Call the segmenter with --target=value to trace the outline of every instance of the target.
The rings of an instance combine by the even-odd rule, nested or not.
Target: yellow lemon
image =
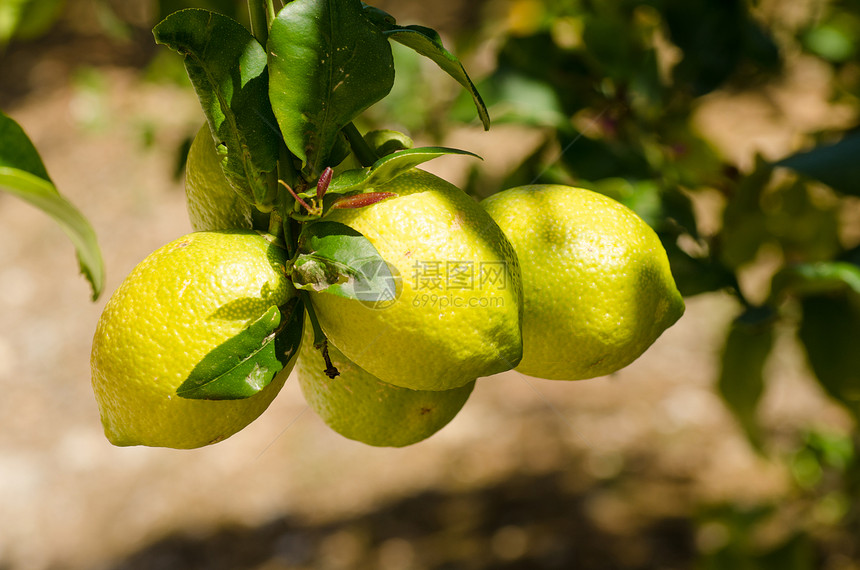
[[[187,210],[192,229],[196,231],[216,230],[240,228],[249,229],[253,227],[254,206],[243,199],[231,186],[224,175],[209,126],[205,123],[198,132],[187,155],[185,186]]]
[[[320,352],[313,347],[313,335],[310,324],[306,322],[304,340],[296,366],[299,384],[307,402],[330,428],[347,438],[375,446],[403,447],[426,439],[446,426],[463,407],[474,387],[474,381],[456,389],[441,391],[426,391],[414,390],[385,383],[363,370],[345,356],[329,342],[328,355],[340,374],[331,380],[325,373],[326,365]]]
[[[629,208],[603,195],[587,190],[557,185],[532,185],[505,190],[484,200],[482,205],[504,231],[518,254],[524,288],[523,357],[516,370],[535,377],[564,380],[584,379],[609,374],[633,362],[670,326],[683,315],[684,303],[671,274],[666,252],[654,231]]]
[[[511,369],[519,362],[522,349],[520,327],[522,291],[515,253],[500,229],[475,201],[453,185],[427,172],[415,168],[372,190],[397,195],[361,209],[332,209],[323,219],[343,223],[364,235],[375,247],[396,278],[396,297],[375,303],[362,302],[322,292],[311,292],[312,302],[324,333],[346,357],[383,382],[417,390],[445,390],[463,386],[481,377]]]
[[[198,400],[179,397],[175,391],[200,361],[213,349],[241,332],[273,306],[280,306],[296,294],[285,274],[285,251],[254,231],[234,230],[230,231],[191,233],[154,251],[132,271],[108,301],[97,325],[91,355],[92,383],[106,436],[115,446],[142,445],[181,448],[193,448],[218,442],[241,430],[261,414],[280,390],[294,362],[289,363],[268,386],[250,398],[234,400]]]

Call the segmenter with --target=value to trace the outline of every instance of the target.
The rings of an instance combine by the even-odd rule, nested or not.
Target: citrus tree
[[[99,321],[92,347],[92,381],[106,435],[113,444],[191,448],[216,443],[245,427],[267,408],[298,360],[298,380],[309,403],[336,432],[372,445],[405,446],[430,436],[456,416],[479,379],[513,369],[537,377],[568,381],[605,375],[632,363],[685,311],[663,246],[652,228],[628,207],[597,192],[563,185],[531,185],[507,189],[482,202],[417,166],[447,154],[474,161],[473,152],[438,146],[415,147],[407,135],[383,127],[360,133],[356,120],[391,93],[395,76],[392,43],[427,58],[462,87],[485,131],[491,127],[487,107],[465,68],[430,27],[399,24],[394,16],[358,0],[249,0],[246,18],[236,19],[232,3],[186,8],[166,1],[158,4],[163,19],[153,28],[154,41],[178,53],[201,105],[201,127],[186,156],[186,191],[189,219],[195,232],[165,245],[142,261],[111,296]],[[96,296],[101,291],[103,270],[91,229],[76,210],[55,192],[35,150],[14,122],[3,118],[4,186],[46,210],[68,229]],[[36,0],[7,8],[5,38],[33,12],[51,7]]]
[[[740,167],[719,155],[691,121],[697,107],[714,90],[765,84],[780,74],[787,52],[802,52],[833,67],[833,98],[856,102],[858,10],[850,3],[834,3],[794,29],[772,29],[749,2],[715,0],[512,1],[508,26],[487,32],[498,43],[491,72],[477,85],[433,29],[400,24],[394,16],[357,0],[269,0],[189,2],[158,1],[154,40],[179,54],[201,104],[201,127],[187,155],[186,196],[193,230],[149,256],[113,295],[99,325],[93,352],[94,386],[108,437],[115,443],[197,447],[227,438],[262,414],[294,366],[308,404],[337,432],[372,445],[405,446],[432,435],[458,414],[479,378],[510,369],[539,377],[568,380],[607,374],[634,361],[683,311],[683,297],[723,290],[736,299],[737,315],[727,330],[716,387],[756,451],[773,454],[774,439],[759,420],[759,405],[768,386],[765,368],[779,330],[792,331],[823,391],[855,418],[858,414],[857,343],[860,336],[860,250],[847,222],[857,196],[859,138],[852,131],[813,133],[804,152]],[[858,529],[858,440],[809,430],[781,460],[788,465],[805,513],[827,512],[832,525],[813,529],[800,516],[784,539],[762,546],[750,537],[785,511],[781,504],[745,510],[729,504],[705,511],[702,524],[718,521],[728,526],[732,537],[700,562],[703,567],[815,568],[814,544]],[[445,154],[475,161],[469,150],[414,146],[408,135],[387,129],[385,116],[404,109],[392,92],[395,73],[392,45],[429,59],[464,89],[443,122],[513,123],[533,129],[543,137],[532,155],[504,173],[486,171],[477,161],[465,192],[416,168]],[[56,191],[33,145],[11,117],[0,117],[0,186],[51,214],[68,231],[95,296],[103,289],[103,269],[94,234],[82,215]],[[56,0],[23,0],[0,5],[0,39],[41,33],[57,14]],[[766,295],[757,299],[742,284],[742,274],[765,254],[777,260]],[[693,204],[702,193],[718,193],[722,207],[719,228],[705,232]],[[439,114],[417,112],[399,122],[438,131]],[[406,100],[420,101],[421,82],[412,82]]]
[[[853,127],[808,133],[802,149],[793,154],[773,157],[755,156],[748,166],[719,154],[713,141],[695,125],[695,113],[715,91],[740,92],[759,90],[780,81],[792,57],[815,61],[830,72],[827,97],[857,112],[860,87],[855,75],[860,14],[856,2],[815,3],[805,17],[793,20],[768,3],[733,1],[630,0],[548,2],[512,1],[507,19],[482,32],[499,42],[491,72],[477,85],[496,123],[507,122],[534,130],[540,140],[531,156],[503,172],[486,172],[476,168],[468,190],[479,196],[494,193],[496,188],[532,183],[575,185],[599,191],[631,207],[655,229],[665,247],[679,288],[686,297],[721,291],[736,301],[735,317],[726,331],[715,387],[755,450],[787,465],[800,503],[759,505],[751,510],[733,504],[710,510],[702,517],[729,527],[731,536],[701,564],[707,568],[814,568],[825,550],[855,534],[858,523],[858,438],[811,427],[798,431],[789,447],[761,419],[759,409],[770,383],[766,368],[780,333],[788,333],[800,348],[820,389],[856,421],[860,412],[860,359],[860,249],[854,221],[858,194],[860,139]],[[763,546],[755,534],[796,507],[811,515],[794,517],[784,538]],[[706,230],[694,205],[701,196],[718,196],[718,225]],[[749,269],[766,266],[767,290],[758,292],[742,278]],[[826,522],[817,525],[815,515],[826,510]],[[468,120],[459,103],[454,116]],[[854,547],[844,552],[856,558]]]

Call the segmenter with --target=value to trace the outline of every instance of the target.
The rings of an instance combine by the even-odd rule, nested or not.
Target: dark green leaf
[[[244,3],[240,3],[235,0],[156,0],[156,14],[153,21],[161,21],[172,13],[188,8],[204,8],[230,17],[245,25],[250,26],[248,6]]]
[[[308,180],[316,179],[330,160],[330,155],[342,128],[367,108],[388,94],[394,82],[393,59],[390,46],[381,31],[364,16],[359,0],[304,0],[288,3],[272,23],[269,36],[270,99],[287,147],[302,161],[304,175]]]
[[[274,117],[268,99],[267,59],[265,50],[243,26],[229,17],[205,10],[189,9],[172,13],[152,30],[157,43],[164,44],[183,55],[185,66],[210,126],[222,159],[221,165],[230,184],[248,201],[262,211],[271,211],[276,201],[278,189],[273,179],[277,165],[279,140]]]
[[[759,446],[759,427],[756,417],[757,407],[764,390],[763,368],[772,349],[774,336],[773,327],[768,321],[762,322],[756,311],[750,311],[734,322],[730,328],[723,350],[718,386],[719,393],[742,427],[750,440],[755,446]]]
[[[384,29],[386,29],[396,24],[396,21],[394,17],[383,10],[362,2],[362,6],[363,12],[367,19],[376,25]]]
[[[736,268],[754,259],[763,243],[769,240],[771,236],[767,233],[765,216],[762,210],[762,196],[770,181],[773,168],[760,157],[757,157],[754,171],[742,179],[723,212],[723,230],[721,234],[720,260],[729,268]]]
[[[29,138],[17,122],[0,111],[0,167],[9,167],[29,173],[50,183],[50,178],[37,150]]]
[[[445,48],[438,33],[433,29],[417,25],[405,26],[399,26],[395,24],[389,24],[385,31],[386,36],[410,48],[435,62],[441,69],[464,87],[472,98],[485,131],[490,128],[490,118],[486,106],[479,93],[459,59]]]
[[[358,169],[348,170],[335,177],[329,186],[328,194],[340,194],[378,187],[389,182],[401,174],[423,163],[441,156],[453,154],[470,156],[480,158],[479,156],[468,151],[444,147],[420,147],[393,152],[377,160],[372,166]]]
[[[360,233],[341,223],[328,221],[320,221],[306,225],[299,237],[299,253],[291,272],[292,283],[298,288],[310,291],[323,292],[371,303],[377,303],[393,300],[397,292],[396,282],[390,268],[370,241]]]
[[[678,85],[688,85],[696,95],[702,95],[717,88],[739,72],[742,63],[749,61],[762,70],[774,69],[779,63],[779,52],[772,38],[758,25],[750,14],[746,3],[741,0],[726,0],[702,2],[689,2],[685,0],[665,0],[662,11],[672,42],[682,50],[683,58],[673,69],[673,78]]]
[[[598,180],[611,177],[618,177],[638,179],[651,179],[652,175],[649,165],[642,151],[634,146],[611,140],[592,138],[572,129],[559,130],[559,142],[563,150],[561,160],[575,177],[587,180]]]
[[[817,180],[826,184],[837,191],[854,196],[860,196],[860,136],[860,132],[854,132],[846,135],[837,143],[818,146],[810,150],[793,155],[778,161],[775,165],[790,168],[805,176]]]
[[[46,170],[38,152],[24,131],[13,119],[0,112],[0,189],[4,189],[42,210],[57,222],[75,246],[81,270],[91,284],[93,301],[99,296],[104,286],[105,268],[94,230],[83,215],[57,191]]]
[[[284,313],[276,306],[270,307],[267,312],[236,336],[229,339],[208,353],[195,367],[184,382],[175,391],[180,397],[192,399],[225,400],[248,398],[259,392],[271,383],[276,374],[297,354],[302,334],[303,318],[303,309],[297,298],[285,306]]]
[[[731,288],[738,286],[735,276],[724,267],[711,257],[693,257],[678,247],[677,243],[673,240],[664,244],[670,264],[672,274],[675,279],[679,290],[684,297]]]
[[[829,395],[849,409],[856,417],[860,417],[860,352],[857,348],[860,344],[860,309],[857,302],[857,297],[847,293],[839,295],[807,296],[801,302],[803,315],[798,335],[805,349],[811,367],[821,385]]]

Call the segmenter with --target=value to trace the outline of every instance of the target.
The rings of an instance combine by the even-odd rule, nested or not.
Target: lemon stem
[[[271,1],[261,0],[249,0],[248,4],[251,28],[253,35],[262,46],[266,47],[268,36],[268,30],[270,18],[270,11],[273,17],[274,11]]]
[[[349,122],[342,130],[347,139],[352,150],[361,164],[366,167],[372,166],[378,158],[375,152],[362,136],[353,122]]]
[[[281,217],[283,225],[283,235],[289,257],[297,250],[297,245],[293,238],[291,219],[288,213],[293,209],[294,202],[289,194],[281,192],[278,201],[281,211]],[[279,145],[278,174],[279,182],[283,183],[287,185],[292,185],[296,183],[297,174],[292,162],[293,156],[289,151],[283,141]]]
[[[332,363],[328,353],[327,339],[320,326],[311,302],[310,297],[307,291],[301,290],[299,292],[307,312],[314,334],[314,347],[321,352],[326,365],[325,374],[332,379],[339,375],[339,371]]]

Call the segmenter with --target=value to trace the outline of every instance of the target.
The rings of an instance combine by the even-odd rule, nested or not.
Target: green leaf
[[[394,152],[377,160],[372,166],[358,169],[347,170],[332,179],[326,194],[340,194],[372,188],[386,184],[401,174],[423,163],[441,156],[451,154],[472,156],[480,159],[481,157],[468,151],[444,147],[419,147]]]
[[[4,189],[42,210],[56,221],[74,244],[81,270],[90,283],[92,290],[92,300],[97,299],[104,287],[105,268],[94,230],[84,216],[58,192],[48,174],[38,152],[24,131],[13,119],[0,112],[0,188]]]
[[[844,293],[839,295],[820,295],[804,297],[801,302],[802,320],[797,334],[805,349],[809,363],[820,384],[829,395],[850,410],[856,418],[860,418],[860,353],[857,349],[860,344],[860,309],[856,295]]]
[[[719,252],[720,260],[729,268],[733,269],[752,261],[758,253],[761,245],[772,238],[766,228],[766,218],[762,208],[762,197],[769,183],[774,168],[760,157],[756,157],[755,169],[741,180],[723,212],[723,227]]]
[[[703,293],[738,287],[738,283],[734,275],[712,257],[693,257],[679,247],[674,239],[663,244],[668,256],[672,274],[683,297],[691,296]]]
[[[297,288],[310,291],[322,292],[375,304],[394,300],[397,293],[396,281],[389,266],[370,241],[360,233],[341,223],[328,221],[320,221],[306,225],[299,237],[298,255],[291,272],[291,279]]]
[[[775,165],[790,168],[805,176],[819,181],[844,194],[855,196],[860,196],[860,186],[858,182],[860,178],[860,132],[853,132],[845,135],[838,143],[818,146],[808,151],[798,153],[778,161]]]
[[[486,106],[479,93],[459,59],[445,48],[438,33],[433,29],[418,25],[400,26],[389,22],[385,30],[385,35],[389,38],[410,48],[421,55],[428,58],[438,65],[442,70],[463,86],[472,98],[485,131],[490,129],[490,118]]]
[[[398,151],[409,149],[413,148],[413,140],[408,136],[400,132],[392,130],[381,129],[367,132],[364,136],[365,142],[373,149],[377,156],[383,157]]]
[[[581,179],[592,180],[614,177],[637,179],[652,179],[653,174],[641,148],[615,140],[591,138],[576,130],[564,127],[558,131],[559,143],[564,151],[561,160],[574,176]]]
[[[785,267],[774,276],[772,283],[773,296],[788,293],[801,296],[812,295],[850,290],[860,296],[860,267],[851,262],[839,261],[804,263]]]
[[[360,0],[302,0],[289,3],[280,11],[271,26],[268,45],[270,76],[270,100],[287,147],[302,163],[302,171],[307,180],[315,180],[330,161],[330,156],[342,129],[363,111],[387,95],[395,81],[391,48],[382,32],[363,15]]]
[[[765,309],[751,309],[731,325],[723,350],[718,386],[719,393],[744,430],[753,446],[759,447],[759,427],[756,417],[757,407],[764,390],[763,370],[767,359],[773,347],[774,333],[770,320],[771,314]]]
[[[754,64],[756,71],[776,69],[780,60],[779,49],[773,39],[763,30],[750,13],[751,9],[747,3],[736,0],[727,0],[708,2],[688,2],[681,0],[667,1],[661,12],[669,33],[669,39],[683,52],[683,58],[672,70],[673,82],[681,88],[690,87],[697,96],[706,94],[721,86],[742,69],[743,64]]]
[[[303,318],[303,307],[296,297],[282,309],[272,306],[258,319],[236,336],[229,339],[208,353],[193,369],[186,380],[177,388],[176,393],[181,397],[191,399],[224,400],[249,398],[269,385],[278,372],[283,369],[298,352],[302,334]]]
[[[277,198],[278,188],[274,180],[278,157],[279,138],[274,117],[268,99],[267,55],[264,49],[242,25],[227,16],[201,9],[186,9],[171,14],[153,29],[156,43],[165,45],[183,55],[186,70],[199,99],[222,158],[221,165],[230,184],[248,201],[264,212],[272,211]]]

